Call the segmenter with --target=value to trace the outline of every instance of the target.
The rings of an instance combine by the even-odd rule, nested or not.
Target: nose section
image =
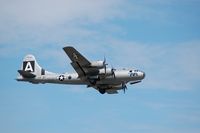
[[[142,77],[144,80],[145,76],[145,72],[142,72]]]

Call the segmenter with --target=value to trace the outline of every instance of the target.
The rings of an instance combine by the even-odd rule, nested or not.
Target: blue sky
[[[195,133],[200,132],[200,56],[200,29],[199,25],[200,21],[200,1],[196,0],[112,0],[84,0],[84,2],[79,0],[14,0],[12,1],[0,0],[0,58],[1,62],[0,69],[1,76],[0,95],[0,132],[7,133],[53,133],[58,132],[62,133],[66,132],[89,133],[109,133],[113,132],[118,133],[124,132],[129,133],[137,132],[142,133],[169,133]],[[96,60],[103,59],[105,54],[108,63],[116,68],[131,67],[140,69],[146,72],[146,78],[142,83],[130,86],[128,84],[128,91],[124,95],[122,91],[116,95],[102,95],[93,89],[85,86],[63,85],[46,84],[42,85],[35,85],[27,83],[23,83],[15,81],[16,76],[22,60],[25,55],[30,53],[35,55],[40,65],[49,71],[58,72],[66,72],[74,71],[70,65],[70,61],[61,48],[70,44],[75,47],[90,60]]]

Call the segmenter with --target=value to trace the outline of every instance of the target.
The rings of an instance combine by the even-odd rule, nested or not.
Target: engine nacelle
[[[116,85],[112,86],[112,90],[113,89],[119,90],[123,88],[122,84],[118,84],[120,85]]]
[[[91,61],[90,67],[103,68],[105,67],[105,62],[103,61],[93,61],[92,63]]]
[[[113,75],[113,70],[111,68],[107,68],[105,69],[103,68],[99,70],[99,74],[102,75]]]

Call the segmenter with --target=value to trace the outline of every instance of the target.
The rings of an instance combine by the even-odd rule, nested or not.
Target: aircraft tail
[[[24,78],[34,78],[38,76],[45,75],[45,70],[41,67],[40,67],[35,58],[33,55],[26,55],[23,60],[23,62],[21,66],[21,69],[19,70],[18,71],[20,75]]]

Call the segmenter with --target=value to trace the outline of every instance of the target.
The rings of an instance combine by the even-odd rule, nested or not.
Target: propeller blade
[[[104,76],[106,76],[107,72],[107,70],[106,66],[104,66],[104,70],[105,72]]]
[[[107,74],[106,67],[106,65],[109,65],[107,64],[106,63],[106,59],[104,55],[104,59],[103,63],[105,72],[105,76]]]
[[[108,65],[106,62],[106,57],[104,55],[104,61],[103,62],[104,66]]]
[[[122,83],[122,88],[124,92],[125,95],[125,91],[127,90],[127,87],[125,83]]]
[[[106,61],[105,55],[104,58],[103,64],[105,65]]]
[[[111,69],[113,77],[116,78],[115,74],[115,70],[117,70],[112,67],[112,69]]]

